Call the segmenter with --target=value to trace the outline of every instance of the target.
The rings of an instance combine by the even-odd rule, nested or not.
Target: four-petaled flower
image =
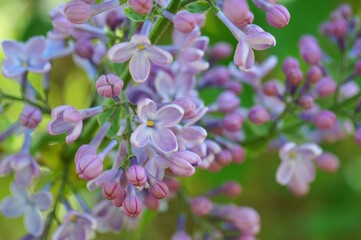
[[[176,126],[181,120],[185,111],[179,106],[175,104],[170,104],[163,107],[157,110],[157,106],[155,102],[147,98],[139,102],[137,108],[137,112],[141,123],[131,136],[131,143],[136,147],[143,147],[148,144],[149,140],[151,139],[155,147],[159,150],[163,152],[173,152],[178,150],[178,146],[177,139],[175,135],[169,128]]]
[[[317,145],[312,143],[308,143],[297,146],[295,143],[289,142],[283,145],[279,152],[280,157],[282,161],[278,168],[276,176],[277,182],[283,185],[288,185],[293,179],[297,179],[297,181],[301,181],[305,183],[308,183],[313,181],[315,177],[315,168],[312,160],[315,160],[322,153],[322,149]]]
[[[33,37],[25,43],[7,40],[2,42],[2,47],[3,51],[7,58],[7,59],[3,61],[2,68],[2,73],[5,77],[10,78],[15,78],[19,77],[26,72],[40,73],[44,73],[48,72],[51,68],[51,64],[42,56],[46,48],[46,42],[45,38],[41,37]]]
[[[44,227],[44,223],[40,213],[40,211],[46,211],[51,207],[53,200],[51,193],[46,191],[40,191],[30,196],[29,195],[26,189],[22,188],[16,184],[14,182],[11,187],[12,192],[14,196],[5,198],[1,203],[1,212],[6,216],[10,218],[14,218],[23,215],[25,216],[24,220],[26,228],[31,235],[38,237],[43,233]]]
[[[136,82],[144,82],[148,78],[150,71],[150,59],[154,64],[161,65],[165,65],[170,64],[173,60],[172,55],[166,51],[152,45],[148,37],[143,35],[134,35],[129,42],[123,42],[115,45],[109,49],[108,53],[108,57],[112,62],[122,63],[130,60],[129,70],[132,77]]]

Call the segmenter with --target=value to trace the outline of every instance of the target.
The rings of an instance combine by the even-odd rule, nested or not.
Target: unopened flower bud
[[[307,72],[307,80],[308,82],[313,84],[318,82],[322,77],[323,75],[322,71],[320,67],[316,65],[311,66]]]
[[[102,188],[102,192],[103,196],[109,200],[113,200],[117,198],[120,194],[121,192],[121,188],[119,184],[119,183],[112,181],[113,182],[108,182],[104,184]]]
[[[226,91],[219,95],[217,99],[217,103],[218,107],[221,112],[232,112],[237,109],[240,103],[240,102],[239,98],[232,92],[230,91]]]
[[[98,150],[94,147],[90,145],[86,144],[81,146],[80,146],[75,155],[75,163],[77,164],[80,159],[86,155],[91,154],[95,154],[96,156],[97,151]]]
[[[181,176],[187,177],[192,175],[196,172],[195,171],[194,167],[200,165],[201,161],[200,157],[196,154],[190,151],[185,150],[181,150],[181,151],[176,152],[171,155],[170,160],[169,166],[170,168],[176,175]]]
[[[151,185],[150,190],[150,194],[151,192],[152,196],[158,199],[162,199],[166,197],[168,195],[169,191],[167,184],[161,181],[157,181],[155,184]]]
[[[337,86],[332,77],[328,76],[323,78],[316,84],[315,88],[317,93],[321,98],[325,98],[335,93]]]
[[[235,131],[239,131],[242,128],[243,118],[240,113],[235,112],[233,113],[227,114],[223,119],[222,121],[222,125],[226,130],[231,132]]]
[[[236,182],[230,181],[225,183],[224,183],[221,188],[227,196],[231,197],[235,197],[242,193],[242,188],[240,184]]]
[[[328,110],[321,110],[316,116],[314,121],[316,126],[320,129],[322,130],[326,130],[332,128],[336,123],[336,115],[332,112]]]
[[[113,74],[109,74],[105,75],[101,75],[97,81],[96,82],[96,88],[99,95],[104,97],[106,98],[117,97],[120,93],[124,85],[124,83],[120,78]]]
[[[149,13],[153,7],[153,1],[151,0],[129,0],[128,2],[131,8],[137,13],[143,15]]]
[[[142,210],[142,202],[136,196],[130,195],[125,198],[123,204],[123,210],[126,215],[130,217],[137,217],[140,213]]]
[[[286,81],[290,83],[291,85],[295,87],[299,85],[302,81],[303,77],[303,75],[302,71],[298,68],[291,68],[293,69],[289,69],[286,73]]]
[[[159,209],[160,201],[160,200],[156,198],[151,194],[146,194],[144,200],[144,204],[145,202],[146,207],[152,210],[157,210]]]
[[[300,65],[298,60],[292,57],[287,57],[284,61],[282,65],[282,68],[284,73],[287,73],[288,70],[295,68],[300,68]]]
[[[232,161],[232,155],[230,151],[226,149],[221,150],[219,153],[216,154],[216,161],[222,165],[224,166],[229,165]]]
[[[188,33],[192,31],[193,31],[196,26],[196,20],[193,14],[188,12],[189,11],[181,10],[176,15],[173,21],[174,25],[175,28],[179,31],[183,33]]]
[[[88,4],[94,4],[96,1],[97,0],[80,0]]]
[[[42,120],[42,115],[40,110],[34,107],[30,106],[26,106],[21,113],[19,117],[19,120],[21,124],[25,127],[30,128],[36,128],[38,125]]]
[[[197,113],[196,105],[195,105],[193,101],[186,97],[182,97],[178,98],[172,103],[176,104],[181,107],[184,111],[183,119],[189,119],[194,117]]]
[[[78,40],[75,45],[75,53],[81,57],[84,58],[88,59],[92,57],[94,50],[93,44],[92,43],[90,39],[86,38],[81,38],[83,39]]]
[[[317,157],[315,161],[317,166],[321,169],[328,172],[335,172],[338,170],[339,164],[339,159],[333,154],[327,152],[323,152],[319,157]]]
[[[101,174],[103,170],[103,166],[101,158],[98,155],[94,154],[88,154],[81,158],[78,162],[76,166],[76,172],[79,176],[81,178],[87,181],[91,180],[95,178]]]
[[[348,25],[346,20],[342,18],[339,18],[339,19],[332,21],[331,26],[331,30],[334,36],[336,36],[338,38],[342,39],[346,36],[348,29]]]
[[[211,53],[211,58],[214,60],[224,59],[230,56],[231,55],[233,50],[231,45],[229,43],[225,42],[221,42],[215,45],[214,46]]]
[[[350,5],[345,3],[346,4],[341,4],[338,8],[338,10],[342,15],[344,18],[347,18],[351,16],[352,12],[351,6]]]
[[[197,197],[192,199],[190,204],[193,212],[196,216],[202,216],[206,215],[211,211],[212,205],[211,201],[206,197]]]
[[[238,94],[242,92],[243,88],[242,84],[240,82],[236,81],[230,81],[226,83],[226,86],[227,90],[234,92],[236,94]]]
[[[146,182],[147,179],[144,167],[143,167],[139,165],[133,165],[131,166],[130,166],[126,173],[127,178],[130,184],[134,185],[135,186],[144,186]]]
[[[120,193],[117,198],[113,199],[112,202],[114,206],[118,207],[122,207],[125,197],[126,199],[127,193],[125,189],[121,189],[120,192]]]
[[[317,64],[321,62],[322,56],[322,52],[319,46],[317,41],[314,37],[310,35],[307,35],[302,37],[299,43],[300,52],[303,59],[309,64]]]
[[[223,11],[224,13],[230,21],[234,23],[237,27],[242,27],[253,22],[253,17],[254,19],[253,13],[249,11],[249,7],[246,0],[225,0],[223,3]]]
[[[177,192],[179,190],[180,186],[178,181],[173,178],[165,178],[164,181],[167,184],[169,191],[173,192]]]
[[[263,92],[266,96],[270,96],[274,97],[278,95],[279,93],[277,83],[276,83],[272,81],[270,81],[266,82],[263,86]]]
[[[309,109],[313,107],[314,105],[314,101],[312,97],[313,96],[306,95],[302,96],[299,100],[299,106],[303,109]]]
[[[248,116],[251,122],[255,124],[260,125],[265,123],[270,120],[270,116],[267,110],[262,106],[253,106],[249,111]]]
[[[124,16],[123,16],[119,14],[114,10],[108,13],[106,17],[106,22],[107,26],[109,26],[113,31],[118,27],[119,27],[124,20],[125,19]]]
[[[64,8],[64,12],[68,20],[73,23],[77,24],[81,24],[86,22],[90,19],[91,15],[91,13],[90,6],[86,3],[82,1],[78,0],[74,0],[66,4]]]
[[[245,158],[246,154],[243,148],[243,147],[237,145],[235,146],[230,149],[232,154],[232,158],[234,162],[239,164],[243,162]]]
[[[271,26],[278,28],[282,28],[286,26],[289,22],[290,18],[290,15],[288,11],[284,6],[280,5],[274,5],[268,10],[266,15],[267,21]]]

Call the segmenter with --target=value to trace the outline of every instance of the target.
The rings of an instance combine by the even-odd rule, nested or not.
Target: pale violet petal
[[[0,205],[1,211],[6,217],[13,218],[17,217],[23,214],[25,210],[27,205],[24,199],[15,197],[7,197],[9,198],[5,198],[1,203],[1,207]]]
[[[147,125],[144,123],[140,125],[139,125],[133,133],[132,132],[131,138],[130,140],[133,146],[138,147],[143,147],[148,144],[149,140],[149,133]]]
[[[139,83],[144,82],[148,78],[150,71],[150,62],[148,57],[143,50],[136,50],[130,61],[129,70],[131,75],[134,80],[134,81]]]
[[[33,195],[32,198],[36,205],[39,209],[39,210],[44,211],[48,210],[51,206],[53,201],[53,198],[51,193],[46,191],[40,191]]]
[[[277,170],[276,177],[277,182],[282,185],[287,185],[290,181],[293,175],[294,171],[294,166],[292,163],[288,162],[281,162]]]
[[[25,214],[25,220],[24,218],[26,228],[33,236],[38,237],[41,235],[44,229],[44,223],[42,218],[38,209],[34,208],[28,208]]]
[[[118,44],[117,44],[110,48],[108,52],[108,57],[111,61],[119,63],[122,63],[129,60],[132,56],[133,55],[136,48],[137,47],[133,44],[128,42],[123,42]]]
[[[169,104],[159,109],[155,114],[155,116],[154,121],[155,121],[157,125],[164,127],[172,127],[177,125],[181,120],[183,116],[184,112],[183,107],[182,109],[179,105],[173,104]]]
[[[197,126],[187,126],[189,127],[184,127],[181,131],[181,136],[187,147],[191,147],[196,146],[202,143],[206,137],[207,135],[207,133],[205,129],[201,127]]]
[[[173,59],[172,55],[168,52],[162,49],[155,46],[145,46],[147,54],[152,62],[155,64],[160,65],[166,65],[172,63]]]
[[[155,147],[162,152],[168,153],[171,152],[177,151],[178,147],[178,145],[177,140],[175,135],[170,129],[163,127],[158,126],[157,128],[152,128],[150,132],[150,136]]]

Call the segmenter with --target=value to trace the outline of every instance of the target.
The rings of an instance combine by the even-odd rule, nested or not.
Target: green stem
[[[44,113],[50,114],[51,112],[51,110],[49,106],[43,106],[33,102],[23,97],[18,97],[6,94],[1,91],[0,94],[0,99],[4,98],[5,99],[16,101],[23,102],[33,106],[37,108],[43,112]]]
[[[124,169],[125,169],[128,167],[129,163],[129,157],[130,159],[133,155],[134,156],[132,152],[132,146],[130,140],[132,132],[131,117],[129,109],[130,108],[128,99],[124,92],[122,92],[121,97],[121,101],[123,105],[126,121],[126,126],[127,144],[127,155],[123,161],[121,168]]]

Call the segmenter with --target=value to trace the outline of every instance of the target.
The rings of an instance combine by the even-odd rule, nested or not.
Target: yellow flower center
[[[152,127],[154,124],[154,122],[150,120],[148,120],[147,125],[148,127]]]
[[[28,63],[26,61],[22,61],[22,66],[24,67],[28,67]]]
[[[70,221],[75,222],[77,221],[77,216],[73,215],[70,220]]]
[[[145,49],[144,45],[141,44],[136,47],[138,48],[136,49],[141,50]]]
[[[296,157],[296,152],[295,151],[291,151],[289,155],[291,157],[289,158],[293,158],[292,159]]]

